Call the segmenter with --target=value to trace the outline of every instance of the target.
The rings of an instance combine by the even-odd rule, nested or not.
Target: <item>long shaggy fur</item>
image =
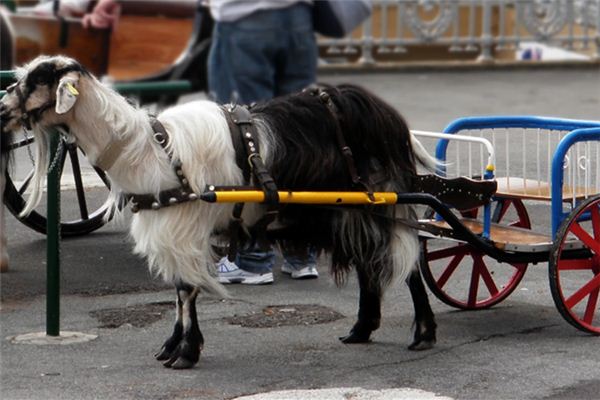
[[[431,166],[432,161],[411,135],[405,122],[393,108],[363,89],[351,84],[326,89],[338,110],[337,119],[317,96],[307,92],[266,102],[252,108],[258,129],[262,155],[279,188],[293,190],[365,190],[353,184],[335,135],[337,123],[354,155],[355,163],[360,174],[371,179],[371,188],[380,191],[407,191],[410,177],[416,172],[416,162]],[[130,105],[124,98],[89,75],[83,73],[78,82],[79,97],[73,111],[63,116],[53,115],[35,126],[38,160],[33,182],[33,191],[24,213],[30,212],[39,201],[44,174],[48,164],[46,126],[64,123],[93,164],[110,141],[127,140],[129,144],[109,172],[115,193],[154,193],[177,186],[178,182],[163,150],[151,140],[152,132],[146,112]],[[373,268],[365,272],[372,282],[389,283],[393,276],[403,278],[416,264],[418,249],[416,232],[392,221],[393,217],[414,218],[410,206],[368,206],[351,209],[336,209],[288,205],[280,210],[279,223],[286,228],[285,238],[312,244],[332,252],[332,270],[339,283],[352,267]],[[181,282],[198,287],[203,291],[223,295],[224,291],[215,279],[211,267],[214,261],[210,245],[211,234],[227,227],[231,206],[193,202],[155,211],[141,211],[133,216],[131,234],[135,241],[135,251],[147,258],[151,269],[168,281]],[[222,108],[209,101],[196,101],[166,110],[158,116],[171,137],[169,148],[175,159],[179,159],[194,191],[200,194],[207,184],[226,185],[242,185],[242,172],[236,164],[230,131]],[[21,78],[49,60],[41,58],[19,71]],[[254,221],[260,213],[260,207],[246,207],[245,221]],[[32,94],[34,104],[47,93],[42,90]],[[59,59],[58,63],[67,64],[69,59]]]
[[[63,133],[82,148],[91,163],[95,164],[110,144],[120,143],[119,157],[107,171],[112,183],[111,201],[116,202],[121,194],[154,194],[180,186],[169,157],[180,161],[193,192],[201,193],[208,184],[230,186],[243,184],[243,174],[238,164],[225,110],[213,102],[195,101],[169,109],[157,116],[170,136],[166,151],[152,139],[154,133],[146,112],[130,104],[121,96],[98,81],[73,60],[63,57],[40,57],[18,71],[19,83],[1,101],[0,116],[3,135],[23,128],[22,109],[26,110],[37,143],[37,163],[30,197],[23,213],[30,212],[39,202],[48,161],[48,136],[51,128],[64,127]],[[336,109],[334,113],[312,90],[266,102],[251,109],[257,128],[261,154],[279,189],[292,190],[365,191],[365,186],[353,182],[336,133],[338,128],[354,155],[353,159],[358,172],[373,191],[408,192],[418,164],[433,167],[435,162],[411,134],[404,120],[392,107],[360,87],[343,85],[326,89]],[[356,268],[360,287],[358,320],[348,335],[341,338],[344,343],[365,343],[380,325],[382,292],[394,277],[404,279],[410,271],[408,282],[415,307],[415,315],[418,327],[411,349],[427,349],[435,343],[435,321],[420,277],[415,268],[419,249],[416,231],[396,222],[396,218],[415,219],[414,211],[407,205],[387,206],[321,207],[292,204],[280,207],[276,230],[271,235],[303,249],[310,245],[331,253],[331,269],[338,283],[342,283],[351,269]],[[157,210],[143,210],[133,215],[131,230],[136,252],[145,256],[152,271],[175,284],[177,291],[177,318],[172,335],[155,356],[171,368],[190,368],[198,361],[204,341],[196,317],[195,302],[198,291],[225,297],[226,293],[215,277],[211,240],[217,232],[227,231],[233,205],[195,201]],[[242,218],[250,227],[262,214],[265,206],[247,204]]]

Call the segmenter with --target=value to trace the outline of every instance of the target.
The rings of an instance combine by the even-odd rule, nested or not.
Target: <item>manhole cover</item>
[[[291,304],[293,305],[274,305],[265,307],[261,312],[255,313],[243,316],[235,316],[224,319],[231,324],[254,328],[265,328],[285,326],[304,325],[311,325],[332,322],[344,318],[344,315],[330,308],[319,305]]]
[[[117,328],[125,324],[129,324],[135,327],[144,327],[159,320],[168,313],[173,312],[174,306],[174,302],[158,302],[156,303],[142,304],[130,306],[122,308],[110,308],[98,310],[90,312],[90,315],[98,320],[100,324],[99,328]]]

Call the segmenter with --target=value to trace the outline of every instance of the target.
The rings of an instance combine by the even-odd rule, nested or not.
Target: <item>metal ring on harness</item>
[[[252,164],[252,159],[255,157],[259,157],[260,159],[260,154],[258,153],[253,153],[249,155],[247,159],[248,163],[249,164],[251,169],[255,168],[254,167],[253,162]]]
[[[155,132],[153,136],[154,140],[158,143],[162,145],[165,144],[166,140],[165,136],[160,132]]]

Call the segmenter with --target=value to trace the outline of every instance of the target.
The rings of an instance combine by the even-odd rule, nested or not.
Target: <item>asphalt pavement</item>
[[[596,399],[600,390],[600,339],[577,331],[562,318],[554,306],[548,286],[547,263],[531,266],[518,288],[508,299],[491,309],[474,312],[457,311],[430,296],[439,328],[436,348],[418,353],[407,350],[412,334],[412,304],[406,285],[397,282],[385,295],[382,325],[368,345],[342,345],[337,338],[347,333],[354,322],[359,293],[353,276],[343,288],[337,288],[328,274],[327,257],[319,259],[319,280],[295,281],[275,270],[275,284],[257,287],[238,285],[230,286],[230,299],[201,298],[198,302],[200,325],[206,341],[200,363],[193,369],[181,371],[168,370],[152,358],[172,328],[174,291],[148,272],[143,261],[131,253],[132,242],[127,233],[127,220],[122,225],[110,224],[89,235],[63,240],[61,247],[61,330],[95,337],[83,343],[44,345],[14,343],[21,335],[45,331],[45,238],[8,216],[6,228],[11,259],[10,272],[0,275],[0,397],[6,399],[230,399],[248,395],[250,399]],[[363,85],[398,108],[414,129],[439,130],[456,117],[477,115],[530,114],[587,119],[600,119],[600,73],[599,69],[572,69],[452,72],[353,74],[322,74],[319,80],[330,83],[351,82]],[[526,203],[537,230],[549,231],[549,204]],[[74,201],[73,193],[63,195],[63,205]],[[98,190],[99,202],[104,194]]]

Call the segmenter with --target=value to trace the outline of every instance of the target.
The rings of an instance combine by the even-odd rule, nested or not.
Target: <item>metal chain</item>
[[[62,161],[62,157],[66,146],[64,140],[61,138],[58,144],[57,149],[52,161],[49,166],[48,169],[48,173],[52,172],[57,166],[59,164],[59,160]]]
[[[31,146],[29,145],[26,146],[28,155],[32,164],[32,166],[35,166],[35,161],[31,150]],[[27,134],[27,130],[23,127],[23,134],[25,141],[29,140],[29,138]]]

